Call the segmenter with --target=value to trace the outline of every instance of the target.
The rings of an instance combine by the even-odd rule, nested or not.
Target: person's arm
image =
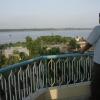
[[[92,47],[92,45],[88,43],[86,43],[86,45],[78,51],[81,53],[84,53],[86,51],[91,47]]]
[[[83,53],[87,50],[92,46],[96,44],[96,43],[100,37],[100,26],[96,26],[92,31],[88,37],[86,41],[87,41],[86,45],[78,51],[81,53]]]

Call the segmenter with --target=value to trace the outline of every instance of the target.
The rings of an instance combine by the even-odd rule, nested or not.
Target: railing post
[[[47,59],[45,57],[44,61],[45,60],[44,64],[45,62],[44,67],[44,71],[45,81],[44,79],[45,83],[44,81],[45,85],[43,86],[47,88],[48,86],[48,68]]]

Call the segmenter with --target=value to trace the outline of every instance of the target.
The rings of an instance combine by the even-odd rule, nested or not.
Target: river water
[[[21,42],[26,40],[24,39],[28,36],[30,36],[34,39],[38,38],[36,37],[44,36],[59,35],[65,37],[74,37],[78,36],[82,37],[87,38],[90,33],[92,30],[50,30],[46,31],[48,30],[44,31],[31,31],[27,30],[29,31],[12,31],[6,32],[8,31],[4,32],[0,32],[0,44],[6,43],[10,43],[10,42],[14,43],[20,41]]]

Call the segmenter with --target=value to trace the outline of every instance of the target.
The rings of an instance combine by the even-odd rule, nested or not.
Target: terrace
[[[38,58],[28,60],[20,63],[5,67],[5,68],[0,69],[0,90],[1,98],[0,100],[87,100],[90,94],[89,88],[91,77],[91,70],[93,62],[93,52],[88,52],[84,54],[75,53],[71,53],[59,55],[55,55],[36,57]]]

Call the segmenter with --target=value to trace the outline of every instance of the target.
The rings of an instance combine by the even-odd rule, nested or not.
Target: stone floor
[[[71,98],[59,99],[57,100],[88,100],[88,97],[75,97]]]

